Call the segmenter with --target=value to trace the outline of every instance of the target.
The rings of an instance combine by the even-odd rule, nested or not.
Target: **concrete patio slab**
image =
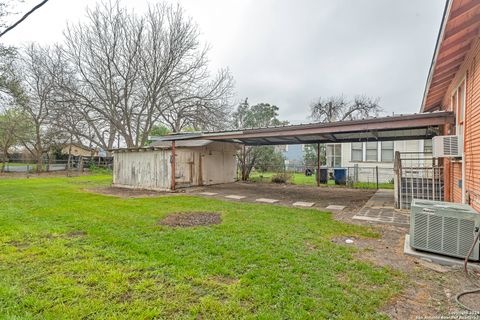
[[[445,266],[456,267],[463,267],[464,259],[446,256],[441,255],[433,253],[423,251],[419,251],[415,249],[410,246],[410,238],[409,234],[406,234],[404,244],[404,254],[411,256],[433,263]],[[476,262],[471,262],[468,263],[468,267],[473,268],[480,271],[480,263]]]
[[[330,205],[326,207],[326,209],[333,210],[337,210],[341,211],[341,210],[345,209],[346,206],[338,205]]]
[[[259,198],[255,200],[256,202],[271,203],[275,203],[279,201],[280,200],[275,199],[263,198]]]
[[[218,194],[219,193],[211,192],[202,192],[198,194],[209,196],[213,196]]]
[[[394,190],[383,190],[381,189],[376,192],[360,211],[355,214],[352,219],[367,221],[377,223],[391,224],[401,226],[409,226],[409,211],[399,210],[394,208]]]
[[[308,207],[312,207],[315,203],[313,202],[309,202],[297,201],[299,202],[295,202],[294,201],[293,206]]]
[[[228,195],[224,197],[226,198],[238,200],[240,200],[246,198],[246,196],[236,195]]]

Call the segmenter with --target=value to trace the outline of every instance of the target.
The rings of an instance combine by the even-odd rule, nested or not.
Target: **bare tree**
[[[197,130],[214,130],[226,128],[228,124],[231,108],[229,101],[232,95],[233,80],[228,71],[229,70],[221,70],[213,81],[208,81],[209,78],[207,73],[198,79],[177,88],[176,92],[169,92],[167,106],[161,113],[161,121],[168,125],[173,132],[179,132],[188,127]]]
[[[37,163],[37,171],[42,170],[42,164],[43,156],[47,154],[55,144],[61,144],[64,134],[54,123],[53,117],[57,115],[53,112],[55,101],[55,81],[48,70],[53,70],[56,68],[51,64],[56,62],[50,59],[51,51],[49,47],[43,48],[32,44],[23,51],[19,61],[17,70],[21,76],[23,90],[27,99],[22,106],[22,113],[26,118],[29,128],[28,132],[20,138],[22,144],[30,153]]]
[[[115,141],[121,140],[129,147],[136,147],[144,145],[154,124],[164,122],[177,131],[187,126],[205,127],[212,113],[223,116],[228,113],[228,100],[231,93],[232,81],[228,71],[222,70],[214,80],[209,76],[208,69],[207,49],[200,44],[198,27],[189,19],[185,17],[181,7],[162,4],[151,6],[145,15],[139,16],[121,7],[118,3],[106,2],[88,11],[88,22],[69,27],[65,33],[66,44],[63,52],[64,60],[68,62],[69,77],[58,82],[65,108],[75,109],[62,125],[74,136],[89,140],[105,149],[111,149]]]
[[[28,133],[29,129],[28,123],[26,118],[18,108],[13,107],[3,110],[0,114],[0,158],[3,164],[0,170],[0,173],[4,171],[6,163],[10,161],[10,153],[12,148],[20,143],[21,139]]]
[[[379,104],[379,98],[372,98],[364,96],[357,96],[351,101],[347,100],[343,95],[337,96],[326,99],[319,98],[318,101],[311,105],[311,118],[316,121],[323,122],[329,122],[349,120],[372,117],[378,115],[382,110]]]

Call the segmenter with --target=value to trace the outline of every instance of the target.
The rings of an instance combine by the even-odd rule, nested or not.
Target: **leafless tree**
[[[228,71],[222,70],[217,77],[212,79],[208,72],[207,49],[200,44],[198,28],[190,19],[186,18],[181,7],[162,4],[151,6],[145,15],[139,16],[121,7],[119,3],[105,2],[88,11],[88,22],[68,27],[65,36],[66,41],[63,51],[64,60],[68,63],[68,80],[58,81],[65,106],[72,111],[64,125],[72,135],[89,140],[105,149],[111,149],[115,141],[120,138],[129,147],[136,147],[144,145],[154,124],[161,122],[168,124],[175,130],[180,130],[186,126],[203,127],[213,119],[212,114],[223,116],[228,113],[228,99],[231,93],[232,81]]]
[[[48,71],[56,68],[51,64],[56,62],[50,59],[51,55],[51,50],[47,47],[43,48],[32,44],[24,49],[17,64],[17,71],[20,75],[22,80],[22,86],[26,99],[22,106],[22,113],[25,117],[25,122],[28,126],[20,138],[21,143],[29,152],[35,160],[37,164],[37,171],[42,170],[42,164],[43,156],[47,154],[54,145],[62,143],[65,137],[62,131],[54,125],[54,117],[57,115],[53,112],[55,101],[55,83],[54,79]]]
[[[382,110],[379,104],[379,98],[372,98],[365,96],[357,96],[351,101],[347,100],[343,95],[323,99],[321,98],[316,102],[311,105],[311,118],[316,121],[323,122],[331,122],[373,117],[378,115]]]

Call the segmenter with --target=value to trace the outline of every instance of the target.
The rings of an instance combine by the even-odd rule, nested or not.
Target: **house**
[[[326,145],[326,163],[327,167],[332,168],[340,167],[349,169],[350,176],[355,176],[355,180],[361,182],[369,182],[376,181],[376,175],[378,171],[379,182],[384,183],[391,182],[394,177],[394,160],[395,152],[400,152],[431,153],[432,149],[432,139],[424,140],[377,141],[358,142],[344,143],[331,143]]]
[[[458,135],[463,143],[463,154],[457,158],[443,158],[444,176],[444,200],[469,204],[478,211],[480,210],[480,70],[480,39],[479,35],[480,19],[480,0],[449,0],[446,6],[428,76],[421,108],[421,112],[428,112],[438,110],[454,111],[456,118],[455,124],[445,125],[443,131],[443,135]]]
[[[299,171],[305,171],[304,162],[304,145],[296,144],[298,145],[286,145],[276,146],[277,150],[281,152],[285,160],[284,161],[286,170]]]
[[[209,140],[179,140],[174,142],[166,141],[155,141],[148,148],[118,149],[113,151],[114,164],[113,177],[113,186],[126,188],[162,191],[172,191],[177,188],[235,182],[237,165],[236,154],[239,145],[234,143],[216,142]]]
[[[65,155],[71,155],[77,157],[81,156],[84,157],[98,157],[99,155],[99,150],[94,148],[88,147],[78,143],[69,143],[62,147],[61,153]]]

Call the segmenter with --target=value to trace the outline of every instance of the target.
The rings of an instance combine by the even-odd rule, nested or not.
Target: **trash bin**
[[[334,171],[334,176],[335,184],[338,185],[345,185],[346,183],[346,169],[344,168],[335,168]]]
[[[320,173],[319,175],[317,171],[317,180],[319,180],[319,183],[323,184],[327,184],[328,182],[328,168],[320,168]]]

